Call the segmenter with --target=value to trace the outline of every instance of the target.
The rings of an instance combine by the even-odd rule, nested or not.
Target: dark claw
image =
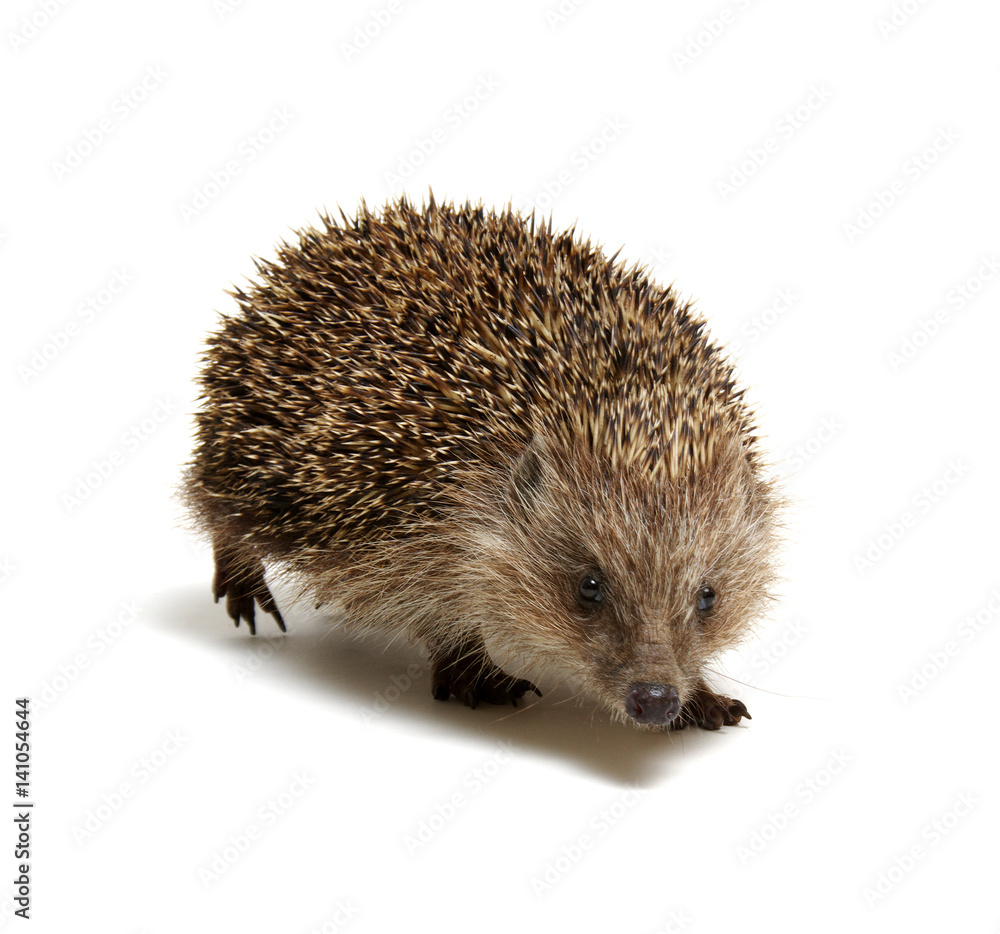
[[[217,548],[215,552],[215,573],[213,581],[213,592],[216,603],[225,595],[227,612],[237,629],[245,618],[250,635],[256,635],[255,602],[260,608],[274,617],[280,630],[288,632],[283,618],[265,582],[263,565],[258,558],[253,562],[240,561],[230,550]]]
[[[541,697],[542,693],[534,684],[524,679],[520,679],[514,683],[511,689],[512,697],[519,698],[530,691]]]
[[[445,684],[435,684],[432,689],[433,698],[440,701],[446,701],[449,699],[451,692],[449,686]]]
[[[752,719],[752,718],[744,704],[741,701],[733,699],[730,704],[728,710],[730,714],[737,719],[741,718]]]

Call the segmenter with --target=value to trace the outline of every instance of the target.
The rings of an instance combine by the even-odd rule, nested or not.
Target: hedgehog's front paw
[[[739,724],[742,718],[753,719],[741,701],[717,694],[703,686],[687,701],[676,718],[670,725],[671,729],[683,729],[692,724],[705,730],[717,730],[723,725],[730,726]]]
[[[514,679],[489,662],[481,664],[467,657],[457,657],[453,655],[435,662],[432,678],[432,692],[435,699],[445,701],[453,694],[466,705],[474,709],[480,701],[501,705],[510,703],[517,707],[517,700],[530,690],[541,697],[541,693],[535,685],[525,679]]]

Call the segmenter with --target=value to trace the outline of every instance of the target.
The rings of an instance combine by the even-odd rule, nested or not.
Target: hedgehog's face
[[[771,580],[771,557],[774,545],[774,499],[770,489],[755,476],[743,455],[718,461],[710,476],[678,483],[654,484],[638,475],[609,470],[590,457],[559,456],[528,449],[504,495],[497,522],[481,523],[474,537],[487,581],[475,590],[493,599],[475,608],[487,637],[508,656],[545,660],[551,668],[601,700],[615,717],[656,728],[669,724],[698,688],[711,657],[744,637],[762,609]]]

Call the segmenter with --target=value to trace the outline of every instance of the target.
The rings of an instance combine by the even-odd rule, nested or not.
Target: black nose
[[[631,685],[626,696],[625,705],[627,714],[639,723],[666,724],[673,720],[679,713],[680,703],[677,691],[673,686],[647,682],[636,682]]]

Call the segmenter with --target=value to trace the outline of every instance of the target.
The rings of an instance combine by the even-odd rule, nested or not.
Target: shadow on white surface
[[[692,757],[699,757],[739,739],[744,727],[729,727],[716,732],[692,730],[654,734],[635,731],[625,724],[615,723],[590,699],[577,700],[566,692],[541,683],[543,698],[521,699],[517,708],[485,704],[472,711],[452,698],[445,704],[431,698],[429,668],[418,647],[373,636],[355,637],[330,618],[301,605],[283,613],[289,631],[283,637],[270,616],[257,612],[257,637],[250,637],[244,624],[234,628],[222,605],[213,605],[208,583],[203,586],[161,592],[151,603],[148,623],[211,651],[224,653],[256,680],[287,690],[316,692],[329,699],[331,709],[348,707],[363,723],[377,720],[421,733],[453,732],[463,737],[512,742],[519,753],[560,760],[597,779],[620,785],[653,786],[688,768]]]

